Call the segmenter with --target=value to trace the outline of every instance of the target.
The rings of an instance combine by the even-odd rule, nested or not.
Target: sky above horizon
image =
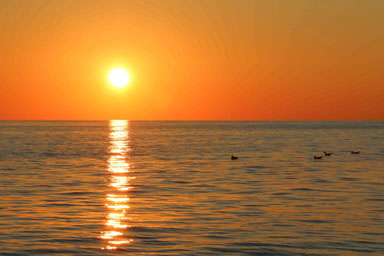
[[[0,0],[0,71],[0,120],[91,120],[104,119],[155,120],[384,120],[384,74],[383,70],[384,50],[384,1],[332,0],[259,0],[214,0],[108,1]],[[108,72],[114,67],[124,67],[132,78],[125,88],[113,88],[108,81]]]

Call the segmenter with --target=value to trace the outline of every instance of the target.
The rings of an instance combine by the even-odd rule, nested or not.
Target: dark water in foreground
[[[384,255],[384,122],[174,122],[118,121],[70,122],[0,121],[0,255]],[[334,155],[315,161],[313,155],[321,155],[323,151],[332,151]],[[349,150],[361,150],[361,155],[351,155]],[[241,157],[235,161],[229,160],[232,153]]]

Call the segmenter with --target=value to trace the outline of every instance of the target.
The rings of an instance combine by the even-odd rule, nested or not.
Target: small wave
[[[52,239],[42,239],[36,240],[37,242],[50,243],[88,243],[92,242],[97,241],[97,238],[94,237],[90,238],[79,237],[77,238],[70,238]]]
[[[299,191],[316,191],[314,189],[306,188],[294,188],[290,190]]]
[[[30,250],[22,250],[20,255],[53,255],[57,254],[62,255],[77,255],[79,254],[79,250],[78,249],[74,250],[58,249],[34,249]]]
[[[288,195],[291,193],[283,192],[279,192],[275,193],[272,193],[272,195]]]
[[[360,179],[348,177],[342,177],[341,180],[352,181],[356,181]]]
[[[41,206],[44,206],[49,207],[54,206],[52,207],[57,206],[72,206],[75,204],[63,203],[49,203]]]
[[[298,220],[299,222],[314,223],[334,223],[334,221],[330,220],[317,220],[314,219],[310,220]]]
[[[315,183],[334,183],[330,181],[325,179],[318,178],[316,179],[311,180]]]
[[[162,227],[155,228],[143,227],[138,227],[132,226],[130,229],[131,231],[141,233],[183,233],[188,231],[187,229],[181,228]]]
[[[171,183],[184,184],[188,184],[191,182],[179,180],[177,181],[171,181]]]
[[[235,243],[231,243],[231,246],[236,246],[253,247],[280,247],[289,248],[293,248],[293,246],[284,244],[277,244],[269,243],[251,242],[237,242]]]
[[[93,193],[87,192],[81,192],[75,191],[77,192],[71,192],[61,193],[61,195],[88,195]]]
[[[384,198],[370,198],[366,199],[366,201],[371,201],[384,202]]]
[[[0,170],[13,171],[17,169],[14,168],[4,168],[0,169]]]
[[[58,154],[51,152],[44,152],[40,154],[43,156],[50,157],[52,157],[59,155]]]
[[[231,238],[226,236],[212,235],[204,235],[203,237],[211,239],[221,239],[219,240],[224,239],[229,239]]]
[[[225,254],[248,255],[256,256],[258,255],[263,256],[284,256],[293,255],[292,252],[286,250],[270,248],[265,248],[267,247],[288,248],[292,248],[292,246],[286,245],[280,244],[282,245],[263,243],[238,243],[237,246],[231,247],[233,246],[222,247],[206,247],[202,248],[213,252],[217,255],[218,254]],[[236,247],[240,245],[241,247]]]
[[[253,166],[247,166],[247,168],[256,169],[260,169],[269,168],[266,166],[260,166],[257,165]]]

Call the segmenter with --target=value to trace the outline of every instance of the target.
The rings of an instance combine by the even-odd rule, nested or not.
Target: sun
[[[108,77],[111,84],[115,87],[119,88],[123,87],[127,84],[128,84],[130,80],[130,76],[126,70],[122,68],[114,68],[109,72],[109,76]]]

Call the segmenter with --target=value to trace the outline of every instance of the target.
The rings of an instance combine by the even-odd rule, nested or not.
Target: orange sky
[[[143,120],[357,120],[384,119],[384,1],[324,0],[320,1],[302,0],[238,0],[160,0],[118,1],[56,0],[0,0],[0,89],[0,119],[120,119]],[[127,87],[118,89],[111,86],[107,79],[108,72],[115,67],[124,67],[131,74],[131,82]]]

